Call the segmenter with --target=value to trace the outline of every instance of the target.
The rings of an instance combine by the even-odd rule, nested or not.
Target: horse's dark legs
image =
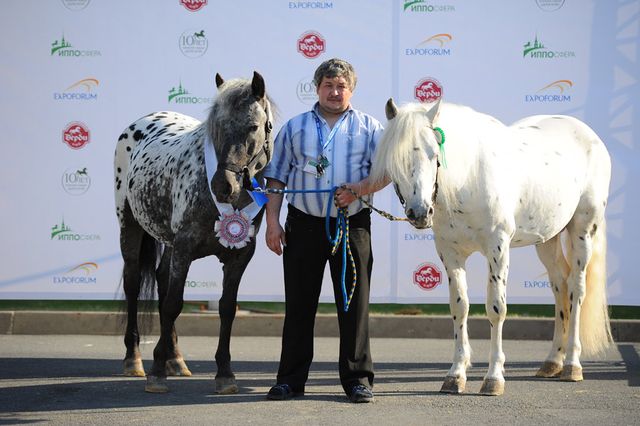
[[[147,377],[147,383],[144,391],[156,393],[163,393],[169,391],[166,382],[166,363],[175,352],[174,340],[175,336],[174,324],[183,307],[184,286],[191,260],[190,253],[188,249],[188,242],[182,244],[175,240],[170,262],[168,285],[166,291],[162,292],[164,297],[160,307],[160,314],[161,332],[159,340],[154,350],[154,360],[151,372]]]
[[[166,373],[170,376],[190,376],[192,374],[188,368],[178,347],[177,341],[178,340],[174,325],[172,337],[174,352],[170,354],[166,364]],[[162,256],[160,264],[157,271],[159,311],[164,301],[169,281],[170,265],[172,253],[172,247],[166,246]],[[162,322],[162,318],[160,315],[160,319]]]
[[[222,394],[238,393],[238,389],[231,366],[230,341],[233,322],[236,314],[237,300],[237,296],[240,282],[243,274],[253,254],[253,249],[246,253],[236,255],[234,259],[230,259],[224,263],[223,270],[223,292],[219,302],[220,330],[219,334],[218,347],[215,356],[217,366],[216,383],[216,392]]]
[[[127,376],[145,376],[142,360],[139,348],[139,333],[137,320],[138,306],[138,298],[141,286],[141,277],[140,253],[145,232],[135,221],[131,215],[130,210],[126,209],[124,217],[125,221],[125,226],[121,226],[120,241],[121,250],[124,262],[123,277],[123,286],[126,298],[127,310],[127,323],[124,340],[126,348],[126,354],[123,362],[124,366],[124,374]]]

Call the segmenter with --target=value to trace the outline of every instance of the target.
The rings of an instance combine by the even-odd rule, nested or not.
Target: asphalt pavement
[[[390,424],[416,425],[445,424],[468,425],[625,425],[640,424],[640,342],[619,342],[599,358],[583,359],[584,382],[575,383],[533,378],[534,374],[550,347],[550,342],[538,340],[505,340],[506,366],[506,386],[504,396],[492,397],[478,395],[487,364],[489,343],[486,339],[471,339],[474,365],[469,369],[467,393],[460,395],[440,394],[439,389],[451,362],[453,343],[448,339],[408,338],[372,338],[372,352],[376,368],[375,402],[370,404],[350,404],[342,392],[337,375],[338,338],[317,336],[314,359],[304,397],[288,401],[268,401],[264,396],[275,380],[280,349],[280,337],[233,336],[231,345],[233,365],[240,390],[236,395],[216,395],[214,382],[215,366],[213,358],[218,338],[207,336],[182,336],[180,344],[193,377],[169,377],[170,393],[150,394],[144,392],[144,378],[124,377],[121,372],[124,349],[121,336],[88,335],[0,335],[0,424],[22,424],[41,423],[58,425],[205,424],[385,425]],[[157,336],[144,338],[142,349],[145,367],[149,369]]]

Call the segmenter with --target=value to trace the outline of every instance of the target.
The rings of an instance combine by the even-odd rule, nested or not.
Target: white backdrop
[[[120,132],[132,121],[152,111],[175,110],[203,120],[215,93],[214,74],[219,71],[225,78],[250,77],[254,69],[265,77],[268,91],[280,108],[276,131],[288,118],[309,108],[316,99],[310,78],[321,61],[340,56],[355,65],[359,78],[352,104],[384,121],[384,104],[391,95],[400,103],[440,94],[447,101],[466,104],[508,123],[527,115],[545,113],[573,115],[587,122],[604,140],[613,158],[613,175],[607,216],[609,245],[609,292],[611,304],[640,305],[635,266],[638,259],[638,141],[640,118],[640,0],[494,0],[476,1],[404,0],[268,1],[160,0],[9,0],[1,3],[0,24],[2,148],[0,175],[0,219],[4,225],[0,262],[0,299],[108,299],[120,297],[121,262],[113,197],[113,151]],[[374,214],[373,231],[375,261],[371,300],[375,302],[446,303],[449,295],[430,231],[417,231],[405,224],[391,223]],[[532,248],[513,250],[508,299],[512,303],[552,303],[548,279]],[[283,300],[281,260],[265,248],[263,228],[258,236],[258,249],[240,285],[240,300]],[[221,295],[220,263],[212,256],[191,265],[185,297],[192,300],[212,300]],[[486,269],[483,258],[476,254],[467,262],[471,302],[484,303]],[[399,214],[399,203],[387,189],[374,197],[376,206]],[[322,301],[332,301],[331,287],[325,282]],[[299,44],[309,32],[316,34],[315,42]]]

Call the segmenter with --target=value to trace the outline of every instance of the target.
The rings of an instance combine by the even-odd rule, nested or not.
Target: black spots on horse
[[[128,139],[128,135],[125,131],[125,133],[122,133],[119,137],[118,141],[125,139]]]
[[[129,181],[128,188],[131,189],[133,187],[134,183],[134,179],[132,179]]]
[[[501,252],[501,246],[499,245],[497,246],[498,252]]]
[[[133,135],[134,140],[137,141],[142,140],[140,139],[144,138],[144,135],[140,130],[136,130]]]
[[[559,288],[556,286],[554,286],[555,292],[558,293],[559,293]]]
[[[494,264],[497,264],[497,260],[494,256],[493,259]]]
[[[172,137],[172,136],[176,136],[178,134],[176,133],[168,133],[167,136]]]
[[[121,173],[121,171],[122,171],[120,167],[117,168],[117,173]]]
[[[126,151],[130,152],[132,148],[130,147],[132,146],[127,146],[126,149]]]
[[[540,127],[539,126],[531,125],[533,126],[528,126],[529,128],[537,130],[540,130]]]
[[[573,292],[571,292],[570,295],[570,300],[572,303],[573,299]]]
[[[453,317],[454,322],[456,320],[457,318],[457,317],[455,314]]]
[[[458,335],[456,334],[458,333],[454,333],[454,340],[457,340]]]
[[[458,297],[456,303],[460,303],[461,299],[461,297]]]
[[[495,305],[493,305],[493,310],[498,314],[499,314],[499,310],[497,306]]]
[[[579,259],[577,259],[577,266],[580,267],[581,267],[581,260]]]
[[[463,211],[459,209],[455,209],[454,212],[455,213],[460,214],[464,214],[464,212]]]
[[[534,218],[534,216],[530,215],[528,217],[529,222],[530,220],[531,222]]]
[[[135,130],[135,124],[131,124],[129,127],[130,132],[131,131]]]
[[[597,228],[597,224],[594,224],[591,231],[591,236],[592,236],[596,233],[598,226]]]
[[[558,347],[557,351],[560,352],[562,351],[562,347]]]
[[[491,277],[491,281],[494,282],[496,282],[496,278],[495,275],[492,275]]]
[[[155,128],[157,124],[156,123],[153,123],[149,124],[146,128],[146,130],[151,132]]]
[[[564,319],[564,312],[562,311],[560,311],[560,317],[563,321]]]

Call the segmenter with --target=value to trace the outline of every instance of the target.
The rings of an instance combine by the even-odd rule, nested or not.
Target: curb
[[[124,335],[125,314],[114,312],[23,311],[2,311],[0,315],[0,334],[25,335]],[[447,316],[405,315],[370,315],[370,336],[376,338],[428,338],[451,339],[453,335],[451,318]],[[284,314],[261,314],[238,311],[233,326],[233,336],[281,336],[284,319]],[[553,318],[507,318],[503,330],[503,338],[511,340],[551,340],[553,336]],[[177,319],[176,328],[180,336],[219,336],[220,321],[217,313],[184,313]],[[640,320],[611,320],[613,339],[617,342],[640,342]],[[315,323],[315,337],[338,337],[337,319],[335,314],[318,314]],[[490,339],[490,328],[485,317],[469,317],[468,325],[469,337],[475,339]],[[155,312],[151,317],[151,330],[144,334],[159,335],[159,325],[158,316]]]

